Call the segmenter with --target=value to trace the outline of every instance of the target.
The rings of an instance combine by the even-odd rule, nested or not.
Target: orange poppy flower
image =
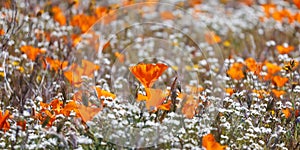
[[[234,79],[239,80],[243,79],[245,76],[242,70],[243,66],[243,64],[241,63],[234,63],[227,72],[227,73],[230,77]]]
[[[103,22],[101,23],[108,24],[117,19],[117,14],[116,16],[115,12],[117,8],[118,10],[119,6],[118,4],[115,5],[111,5],[110,4],[109,9],[105,8],[106,7],[101,7],[101,6],[95,9],[95,12],[97,20],[101,19],[100,20]]]
[[[267,68],[268,73],[269,75],[273,75],[278,72],[282,69],[281,67],[277,65],[272,63],[266,62],[265,64]]]
[[[285,19],[288,19],[288,22],[291,23],[294,21],[293,15],[291,13],[288,9],[282,9],[281,11],[277,10],[272,14],[273,19],[277,21],[282,22],[284,18]]]
[[[84,70],[82,75],[90,77],[93,77],[94,74],[93,74],[95,71],[100,69],[101,68],[97,65],[87,60],[82,60],[82,69]]]
[[[163,20],[173,20],[175,17],[171,11],[163,11],[165,12],[161,12],[160,15]]]
[[[285,91],[281,90],[272,89],[272,93],[278,98],[282,95],[286,94],[285,93]]]
[[[129,69],[133,74],[146,88],[151,88],[154,83],[163,73],[168,67],[167,65],[161,63],[155,64],[146,64],[142,63],[135,66],[130,67]]]
[[[299,12],[294,15],[294,20],[298,22],[300,22],[300,13]]]
[[[0,36],[4,35],[5,33],[6,32],[2,29],[0,29]]]
[[[205,149],[206,147],[206,150],[223,150],[228,146],[223,146],[216,141],[213,135],[214,134],[208,134],[204,136],[203,135],[202,141],[202,145]]]
[[[266,17],[268,18],[272,15],[270,14],[273,14],[274,10],[275,12],[276,6],[275,4],[264,4],[260,6],[264,7],[263,8],[263,12],[264,11]]]
[[[273,78],[273,82],[276,86],[280,87],[284,86],[284,85],[288,80],[288,78],[287,77],[275,76]]]
[[[247,58],[245,61],[245,63],[247,67],[250,71],[256,73],[254,74],[259,75],[259,73],[260,73],[262,68],[260,63],[259,65],[253,58]]]
[[[101,111],[101,108],[97,108],[89,107],[82,105],[77,105],[79,114],[83,122],[86,123],[88,121],[92,120],[95,115]]]
[[[125,57],[124,55],[118,52],[115,52],[115,55],[118,60],[120,63],[124,63]]]
[[[52,59],[48,57],[45,59],[46,63],[48,63],[50,67],[50,69],[54,69],[52,70],[58,71],[60,69],[65,69],[68,65],[68,61],[63,61],[63,62],[59,60],[55,59]],[[44,68],[46,68],[47,64],[43,63],[45,64],[43,64]]]
[[[205,33],[205,39],[208,44],[213,45],[211,44],[216,44],[221,42],[221,38],[217,35],[216,36],[215,32],[209,32]]]
[[[192,7],[196,7],[194,6],[199,5],[202,3],[202,0],[188,0],[188,4]]]
[[[296,5],[299,10],[300,8],[300,0],[293,0],[294,4]]]
[[[160,89],[158,89],[146,88],[146,96],[142,95],[143,94],[138,94],[137,100],[140,101],[145,100],[146,102],[146,108],[151,111],[156,111],[157,109],[166,110],[170,110],[171,102],[171,101],[166,102],[168,103],[163,104],[164,100],[165,102],[165,97],[169,96],[168,95],[168,91],[163,91]]]
[[[36,48],[32,46],[22,46],[20,49],[21,51],[25,53],[30,60],[35,61],[36,57],[40,54],[45,53],[45,50],[44,50],[37,48]]]
[[[294,50],[294,46],[287,46],[281,45],[277,45],[276,48],[278,50],[279,54],[287,54]]]
[[[73,33],[71,37],[72,39],[72,46],[75,46],[83,39],[79,36],[81,35],[74,34]]]
[[[9,122],[7,121],[8,117],[9,119],[10,113],[7,109],[4,114],[3,116],[1,109],[0,111],[0,129],[4,131],[5,132],[9,130],[10,126]]]
[[[52,9],[52,13],[55,15],[53,17],[55,21],[56,21],[61,25],[66,25],[66,19],[63,13],[59,7],[58,6],[54,6]]]
[[[24,120],[19,120],[21,121],[17,121],[17,126],[20,126],[24,132],[26,129],[26,121]]]
[[[255,0],[239,0],[241,3],[246,5],[249,6],[253,5],[254,1]]]
[[[253,91],[252,89],[252,92],[258,94],[258,98],[262,98],[266,95],[269,95],[270,93],[264,90],[258,90],[254,89]]]
[[[282,109],[282,112],[285,116],[285,118],[289,118],[291,115],[291,109],[289,108],[284,108],[286,109]]]
[[[184,103],[184,105],[182,109],[182,113],[188,118],[190,119],[193,118],[196,112],[197,106],[198,106],[198,102],[192,97],[194,96],[189,95],[185,97],[187,98],[185,105]]]
[[[234,93],[234,89],[230,88],[226,88],[225,90],[227,94],[231,95],[230,96]]]
[[[116,98],[116,95],[104,90],[100,89],[99,87],[95,87],[95,89],[97,93],[98,98],[101,98],[102,96],[105,97],[110,97],[114,99]]]
[[[70,23],[72,26],[76,26],[80,28],[82,33],[84,33],[89,30],[89,29],[97,20],[98,19],[94,16],[90,16],[83,14],[77,14],[79,15],[74,15],[71,20]]]
[[[83,75],[84,70],[76,64],[72,64],[70,68],[68,68],[70,69],[66,71],[65,70],[64,75],[69,82],[76,87],[80,87],[80,86],[82,82],[81,76]]]

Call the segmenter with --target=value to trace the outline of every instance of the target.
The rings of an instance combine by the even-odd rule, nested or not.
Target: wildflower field
[[[144,0],[0,0],[0,149],[204,149],[208,150],[239,149],[283,149],[296,150],[300,148],[300,0]]]

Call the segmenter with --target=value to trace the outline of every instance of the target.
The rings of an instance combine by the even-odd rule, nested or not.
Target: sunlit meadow
[[[0,149],[203,149],[212,150],[235,149],[300,149],[300,0],[156,0],[64,0],[0,0],[0,145]]]

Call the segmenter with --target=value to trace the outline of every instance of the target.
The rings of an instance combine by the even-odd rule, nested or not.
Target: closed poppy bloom
[[[208,134],[202,137],[202,145],[205,149],[206,147],[206,150],[223,150],[227,147],[225,146],[223,146],[216,141],[213,135],[214,134]]]
[[[272,89],[272,93],[278,98],[282,95],[286,94],[285,93],[285,91],[281,90]]]
[[[135,66],[130,67],[129,69],[133,74],[146,88],[151,88],[154,83],[163,73],[168,67],[167,65],[161,63],[155,64],[146,64],[142,63]]]
[[[44,53],[46,51],[38,48],[36,48],[32,46],[22,46],[20,49],[21,51],[25,53],[30,60],[35,61],[36,57],[40,54]]]
[[[243,64],[241,63],[234,63],[227,72],[228,75],[233,79],[240,80],[244,78],[245,76],[242,70],[243,68]]]
[[[279,54],[287,54],[294,50],[294,46],[283,45],[279,45],[277,46],[276,47],[277,51],[278,49]]]
[[[10,115],[8,110],[7,109],[3,115],[1,109],[0,111],[0,130],[3,130],[5,133],[8,129],[9,131],[10,126],[9,122],[6,120],[8,119]]]

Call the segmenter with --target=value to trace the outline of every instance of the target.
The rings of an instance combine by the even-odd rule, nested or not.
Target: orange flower
[[[82,33],[84,33],[89,30],[89,29],[97,20],[95,16],[90,16],[83,14],[77,14],[79,15],[74,15],[71,20],[70,23],[72,26],[76,26],[80,28]]]
[[[48,63],[50,67],[50,69],[52,69],[56,71],[58,71],[60,69],[65,69],[67,67],[68,63],[67,61],[63,61],[63,62],[59,60],[55,59],[52,59],[48,57],[44,60],[47,62],[43,64],[45,69],[47,65],[46,63]]]
[[[247,58],[245,61],[247,67],[250,71],[256,73],[254,74],[259,75],[259,72],[260,74],[262,67],[261,69],[261,64],[257,64],[257,62],[252,58]]]
[[[294,46],[289,46],[283,45],[285,46],[281,45],[277,45],[279,46],[276,46],[277,51],[278,49],[279,54],[287,54],[294,50]]]
[[[17,126],[20,126],[24,132],[26,129],[26,121],[25,120],[21,120],[17,122]]]
[[[120,63],[124,63],[125,57],[124,55],[118,52],[115,52],[115,55],[118,60]]]
[[[272,89],[272,93],[278,98],[282,95],[286,94],[285,93],[285,91],[281,90]]]
[[[137,100],[140,101],[145,100],[146,102],[146,108],[151,111],[156,111],[157,109],[166,110],[170,110],[171,102],[171,101],[166,102],[168,103],[163,104],[164,100],[165,102],[165,96],[166,98],[169,93],[168,91],[163,91],[160,89],[158,89],[146,88],[146,96],[142,95],[143,94],[138,94]]]
[[[289,118],[291,115],[291,109],[289,108],[284,108],[286,109],[282,109],[282,112],[285,116],[285,118]]]
[[[4,35],[5,33],[6,32],[2,29],[0,29],[0,36]]]
[[[230,77],[234,79],[239,80],[243,79],[245,76],[242,70],[243,66],[243,64],[241,63],[234,63],[231,67],[227,72],[227,73]]]
[[[93,76],[94,71],[101,69],[100,68],[99,66],[87,60],[82,60],[82,69],[84,70],[82,75],[90,77],[94,77]]]
[[[299,10],[300,8],[300,0],[293,0],[294,4],[296,5]]]
[[[277,65],[272,63],[266,62],[266,64],[267,70],[269,75],[273,75],[282,69],[281,68],[281,67]]]
[[[272,14],[273,19],[277,21],[282,22],[284,18],[285,19],[288,19],[289,23],[292,23],[294,20],[294,18],[290,11],[287,9],[282,9],[281,11],[277,10]]]
[[[192,7],[197,6],[195,5],[200,5],[202,2],[202,0],[188,0],[188,4]]]
[[[192,97],[194,96],[189,95],[185,97],[187,98],[185,105],[184,103],[184,105],[182,109],[182,113],[188,118],[190,119],[193,118],[196,112],[197,106],[198,106],[198,102]]]
[[[230,97],[234,92],[235,91],[231,88],[226,88],[225,90],[228,95],[229,93]]]
[[[280,87],[284,86],[284,85],[288,80],[288,78],[287,77],[275,76],[273,78],[273,82],[276,86]]]
[[[88,121],[92,120],[95,115],[101,111],[101,108],[97,108],[89,107],[82,105],[77,105],[79,114],[83,122],[86,123]]]
[[[252,92],[258,94],[258,98],[262,98],[266,95],[269,95],[270,93],[264,90],[258,90],[254,89],[253,91],[252,89]]]
[[[146,88],[151,88],[154,83],[163,73],[168,67],[167,65],[161,63],[155,64],[146,64],[142,63],[135,66],[129,68],[130,70],[134,75]]]
[[[82,77],[83,73],[84,70],[76,64],[72,64],[68,71],[66,71],[65,70],[64,75],[69,82],[76,87],[80,87],[80,86],[82,82],[81,75]]]
[[[69,82],[76,87],[80,87],[80,86],[82,82],[81,76],[86,76],[90,78],[91,78],[95,75],[93,73],[100,68],[99,66],[91,62],[86,60],[82,60],[82,67],[81,67],[76,64],[75,63],[70,66],[68,70],[64,72],[64,75]]]
[[[97,20],[99,19],[103,22],[101,23],[108,24],[117,19],[117,14],[116,16],[115,12],[117,8],[118,10],[119,6],[118,4],[113,4],[115,5],[111,5],[110,4],[109,9],[105,8],[106,7],[101,7],[101,6],[95,9],[95,12]]]
[[[163,11],[165,12],[161,12],[160,15],[163,20],[173,20],[175,17],[171,11]]]
[[[202,146],[206,148],[206,150],[224,150],[226,147],[227,146],[223,146],[218,143],[215,139],[213,135],[214,134],[208,134],[204,136],[203,135],[202,142]]]
[[[300,13],[299,12],[294,15],[294,20],[298,22],[300,22]]]
[[[59,7],[58,6],[54,6],[52,9],[52,13],[55,15],[53,17],[55,21],[56,21],[61,25],[66,25],[66,19],[63,13]]]
[[[116,98],[116,95],[104,90],[100,89],[99,87],[95,87],[95,89],[97,93],[98,98],[101,98],[102,96],[105,97],[110,97],[114,99]]]
[[[205,33],[205,39],[208,44],[212,45],[213,44],[220,43],[221,42],[221,38],[217,35],[216,36],[215,32],[209,32]]]
[[[260,6],[264,7],[263,8],[263,10],[267,18],[268,18],[272,15],[270,14],[273,14],[274,10],[275,12],[276,6],[275,4],[264,4]]]
[[[9,131],[10,126],[9,122],[6,120],[8,119],[10,115],[8,114],[10,113],[7,109],[4,114],[5,115],[2,115],[2,111],[0,109],[0,129],[4,131],[5,133],[8,129]]]
[[[36,57],[40,54],[44,53],[45,51],[46,50],[42,50],[38,48],[36,48],[32,46],[23,46],[19,49],[26,54],[30,60],[35,61]]]

